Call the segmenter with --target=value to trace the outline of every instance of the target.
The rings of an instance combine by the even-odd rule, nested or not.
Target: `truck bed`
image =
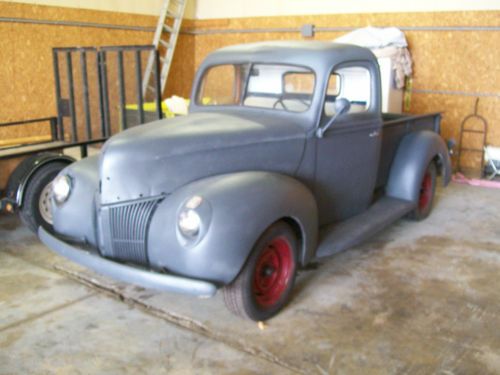
[[[434,113],[422,115],[383,113],[382,116],[383,121],[381,153],[380,158],[379,169],[377,180],[377,187],[381,187],[386,184],[389,174],[390,168],[400,142],[405,135],[414,131],[424,130],[428,130],[440,133],[440,121],[441,117],[440,113]]]

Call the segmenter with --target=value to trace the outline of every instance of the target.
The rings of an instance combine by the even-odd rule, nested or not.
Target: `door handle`
[[[378,137],[380,135],[380,131],[376,130],[377,131],[371,131],[373,132],[369,133],[369,137],[371,138]]]

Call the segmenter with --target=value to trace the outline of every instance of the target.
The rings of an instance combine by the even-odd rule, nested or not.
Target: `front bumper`
[[[193,295],[201,297],[210,297],[214,295],[217,289],[214,284],[204,281],[192,279],[150,271],[143,270],[108,260],[92,253],[74,246],[67,244],[49,233],[40,226],[38,233],[39,237],[44,244],[57,253],[67,258],[96,272],[118,280],[126,282],[146,288]]]

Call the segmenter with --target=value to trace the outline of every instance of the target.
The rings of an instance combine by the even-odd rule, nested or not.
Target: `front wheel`
[[[433,202],[435,194],[437,172],[435,163],[432,160],[429,164],[421,182],[419,197],[416,208],[409,214],[409,218],[413,220],[419,221],[424,219],[428,217],[432,209]]]
[[[294,284],[297,268],[298,242],[296,235],[287,223],[281,221],[272,225],[264,232],[256,243],[243,269],[235,280],[223,289],[225,305],[235,314],[256,321],[264,321],[276,315],[285,305],[289,300]]]

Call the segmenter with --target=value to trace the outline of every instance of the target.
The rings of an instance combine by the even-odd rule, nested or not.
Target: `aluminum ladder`
[[[164,0],[160,13],[160,15],[154,36],[153,44],[159,52],[160,68],[160,95],[164,92],[176,45],[184,13],[187,0]],[[153,72],[155,64],[154,65],[155,53],[150,53],[144,75],[142,91],[145,98],[151,98],[157,90],[153,83],[153,77],[156,72]]]

